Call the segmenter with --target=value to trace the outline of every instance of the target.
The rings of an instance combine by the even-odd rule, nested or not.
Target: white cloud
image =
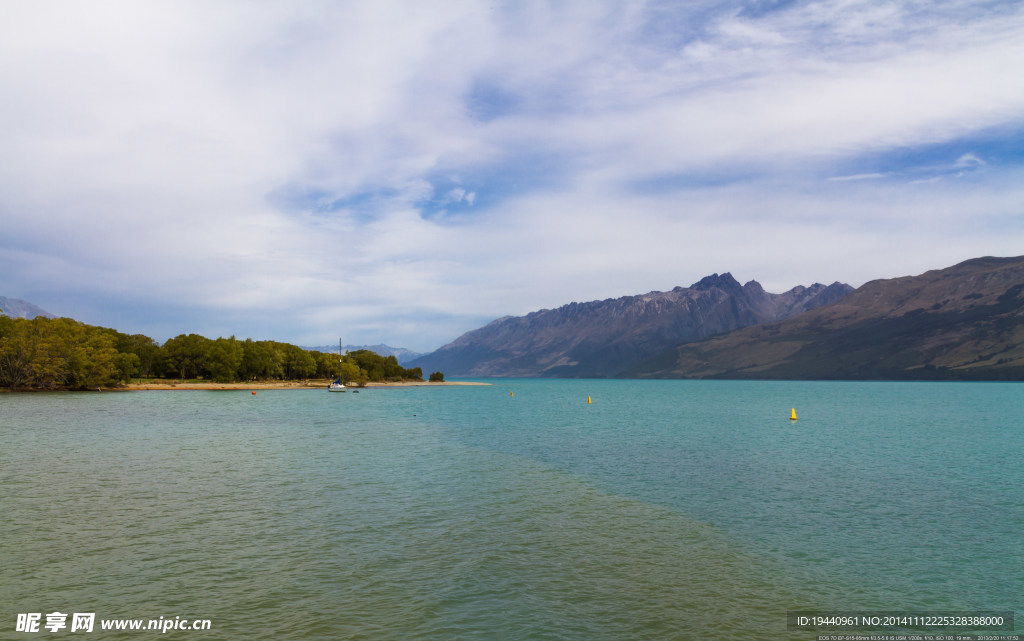
[[[956,161],[954,166],[961,169],[973,169],[986,166],[986,162],[973,153],[968,153],[961,155]]]
[[[865,180],[875,180],[885,178],[892,174],[889,172],[881,173],[875,172],[867,173],[838,176],[829,177],[828,180],[837,182]]]
[[[1016,174],[969,139],[1001,128],[1019,130],[1024,104],[1024,15],[1019,6],[871,2],[806,3],[754,14],[742,6],[601,2],[480,4],[399,2],[282,4],[63,2],[44,0],[7,6],[0,34],[0,262],[8,294],[61,312],[61,289],[75,292],[83,320],[120,327],[165,328],[148,306],[189,308],[180,331],[267,332],[267,337],[318,344],[333,341],[342,324],[351,340],[435,347],[481,319],[579,300],[689,284],[710,271],[728,271],[782,289],[813,279],[860,280],[888,275],[890,268],[925,269],[979,254],[1016,253],[1023,233],[1015,221]],[[870,155],[953,144],[967,145],[917,168],[871,165]],[[962,180],[921,191],[911,181],[959,173]],[[643,187],[667,178],[670,187]]]

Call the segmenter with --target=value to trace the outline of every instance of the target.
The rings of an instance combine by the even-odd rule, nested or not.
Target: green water
[[[374,389],[355,394],[297,391],[0,395],[0,638],[70,637],[131,638],[156,632],[14,632],[18,613],[94,612],[97,619],[210,619],[210,631],[171,630],[171,638],[265,639],[811,639],[812,633],[786,631],[786,611],[800,609],[1015,610],[1024,600],[1022,389],[1018,385],[814,384],[599,381],[497,381],[490,387]],[[802,416],[794,425],[786,419],[793,405]]]

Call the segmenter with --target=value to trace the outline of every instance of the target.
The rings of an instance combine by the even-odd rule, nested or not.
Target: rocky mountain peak
[[[424,371],[439,369],[452,376],[595,377],[614,376],[656,354],[680,344],[700,340],[739,328],[787,318],[802,311],[833,302],[852,289],[846,285],[824,296],[820,285],[811,288],[799,287],[784,294],[769,294],[754,280],[742,285],[729,272],[705,277],[689,288],[676,287],[669,292],[652,291],[645,294],[582,303],[574,302],[555,309],[544,309],[519,317],[504,317],[463,335],[433,353],[412,361],[411,366],[422,366]]]
[[[984,257],[917,275],[870,281],[851,293],[848,285],[837,283],[796,288],[776,298],[774,303],[795,314],[768,326],[747,327],[710,340],[681,345],[657,355],[624,375],[661,378],[852,379],[971,380],[1024,380],[1024,256],[1005,258]]]
[[[706,291],[715,288],[730,291],[742,289],[740,283],[728,272],[720,275],[716,273],[705,277],[690,287],[691,290]]]

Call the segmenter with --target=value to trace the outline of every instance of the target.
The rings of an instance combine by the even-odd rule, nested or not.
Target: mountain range
[[[864,379],[1024,380],[1024,257],[1008,258],[984,257],[915,276],[871,281],[837,302],[786,320],[742,329],[701,342],[680,345],[625,372],[625,376],[659,378]]]
[[[55,318],[55,316],[37,306],[23,300],[0,296],[0,313],[13,318],[22,318],[31,319],[40,316],[48,318]]]
[[[345,347],[351,351],[366,349],[385,356],[394,355],[404,367],[443,372],[448,376],[511,377],[627,377],[644,378],[1024,380],[1024,258],[983,257],[919,275],[872,281],[855,290],[846,284],[798,286],[782,294],[769,294],[754,280],[741,285],[728,273],[711,275],[686,288],[566,305],[493,321],[426,355],[385,345]],[[0,296],[0,313],[17,319],[53,315],[26,301]],[[332,353],[336,345],[307,348]]]
[[[423,354],[406,348],[398,347],[393,347],[383,344],[365,346],[346,345],[342,348],[348,351],[368,350],[382,356],[395,356],[397,361],[403,365]],[[325,346],[303,346],[304,349],[329,353],[337,353],[338,349],[338,345],[327,345]]]
[[[519,317],[506,316],[465,334],[434,352],[411,361],[408,366],[420,366],[425,371],[441,370],[450,376],[551,377],[614,377],[682,343],[698,341],[743,327],[785,319],[839,300],[853,290],[849,285],[838,283],[796,287],[782,294],[767,293],[755,280],[742,285],[729,273],[706,276],[688,288],[677,287],[667,292],[654,291],[646,294],[582,303],[571,303],[555,309],[545,309]]]

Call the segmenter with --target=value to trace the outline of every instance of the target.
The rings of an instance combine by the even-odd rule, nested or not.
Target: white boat
[[[328,391],[333,392],[346,392],[346,387],[340,378],[335,381],[330,383],[328,387]],[[345,350],[343,348],[341,339],[339,339],[339,362],[343,362],[342,359],[344,355]]]

